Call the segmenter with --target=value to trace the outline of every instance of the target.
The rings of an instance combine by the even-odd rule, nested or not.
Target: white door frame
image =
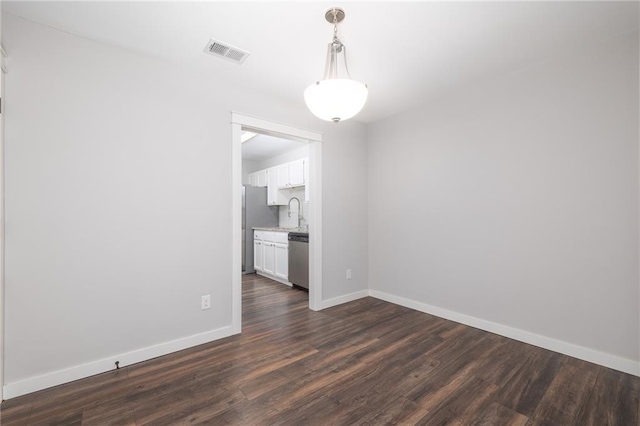
[[[315,311],[321,310],[322,300],[322,144],[323,134],[272,121],[267,120],[236,112],[231,112],[232,136],[232,257],[232,327],[234,335],[241,332],[242,318],[241,232],[241,215],[242,161],[241,138],[242,128],[254,129],[264,133],[270,133],[309,142],[309,164],[310,218],[309,222],[310,250],[309,270],[310,274],[309,297],[309,308]]]
[[[5,240],[4,217],[4,197],[5,193],[4,188],[4,119],[5,111],[4,76],[7,71],[5,64],[6,53],[0,42],[0,138],[0,402],[4,399],[3,395],[4,389],[4,333],[4,272],[4,244]]]

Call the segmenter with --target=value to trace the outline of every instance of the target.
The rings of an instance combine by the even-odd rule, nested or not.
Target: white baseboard
[[[337,297],[331,299],[325,300],[321,302],[321,309],[325,309],[328,308],[349,302],[369,296],[369,290],[362,290],[356,292]]]
[[[214,330],[186,337],[152,346],[113,356],[96,361],[60,370],[12,383],[7,384],[3,386],[3,395],[6,400],[29,393],[66,383],[98,374],[114,369],[115,362],[119,361],[120,368],[126,366],[181,350],[227,337],[233,334],[231,325]]]
[[[481,319],[397,296],[375,290],[369,290],[369,296],[450,320],[526,343],[610,368],[640,377],[640,363],[636,361],[609,354],[544,336]]]
[[[487,331],[513,339],[637,376],[640,376],[640,363],[631,360],[518,329],[397,296],[375,290],[363,290],[323,301],[322,309],[328,308],[369,296]],[[4,399],[8,399],[105,372],[113,369],[116,360],[122,367],[223,338],[234,334],[231,325],[222,328],[113,356],[92,362],[4,385],[2,389]]]

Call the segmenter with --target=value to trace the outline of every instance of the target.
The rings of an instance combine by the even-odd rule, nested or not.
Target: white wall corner
[[[413,300],[397,296],[376,290],[369,290],[369,295],[375,298],[463,324],[536,346],[620,371],[640,377],[640,362],[624,358],[566,342],[496,323],[437,307]]]
[[[362,290],[344,295],[322,301],[321,308],[324,309],[339,305],[370,296],[369,295],[369,289],[364,289],[366,290]]]
[[[124,367],[164,355],[224,338],[234,334],[231,326],[221,328],[152,346],[108,357],[103,359],[30,378],[17,382],[9,383],[3,386],[4,399],[8,399],[16,397],[98,374],[114,369],[115,362],[119,361],[120,367]]]
[[[7,74],[6,58],[8,58],[8,56],[5,50],[3,45],[0,42],[0,69],[3,73]]]
[[[241,273],[242,265],[241,220],[242,202],[241,197],[242,179],[241,175],[242,167],[242,158],[241,139],[242,129],[240,124],[233,122],[234,116],[232,112],[232,149],[231,204],[232,226],[231,239],[232,259],[231,266],[232,288],[232,325],[233,333],[237,334],[241,333],[242,325],[242,278]]]
[[[322,150],[322,141],[310,141],[309,152],[310,165],[309,172],[310,178],[309,189],[310,195],[309,228],[310,242],[309,253],[310,259],[309,272],[310,276],[309,301],[309,309],[317,311],[322,309],[323,280],[323,222],[322,213],[323,209],[322,174],[323,165]]]

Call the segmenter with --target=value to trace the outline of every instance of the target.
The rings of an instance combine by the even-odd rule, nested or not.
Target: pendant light
[[[339,40],[337,32],[337,24],[344,19],[345,14],[342,9],[333,7],[326,12],[325,19],[334,25],[334,33],[332,42],[328,44],[325,70],[323,79],[312,84],[305,90],[304,95],[305,101],[311,112],[319,118],[328,121],[337,122],[351,118],[360,112],[366,102],[368,94],[367,85],[351,79],[348,71],[346,53],[346,46]],[[341,53],[343,58],[342,62],[344,67],[344,77],[338,77],[338,59]]]

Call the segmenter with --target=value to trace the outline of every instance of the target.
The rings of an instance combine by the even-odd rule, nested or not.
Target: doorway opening
[[[308,142],[301,142],[247,130],[242,128],[242,149],[242,274],[256,274],[266,278],[263,282],[273,282],[308,291],[309,285],[308,261],[309,191],[308,185],[309,151]]]
[[[237,113],[232,113],[232,156],[233,192],[232,273],[233,333],[241,333],[242,315],[242,285],[244,276],[248,282],[255,281],[248,274],[258,274],[261,284],[292,287],[308,291],[309,309],[321,310],[322,272],[322,209],[321,176],[322,134]]]

